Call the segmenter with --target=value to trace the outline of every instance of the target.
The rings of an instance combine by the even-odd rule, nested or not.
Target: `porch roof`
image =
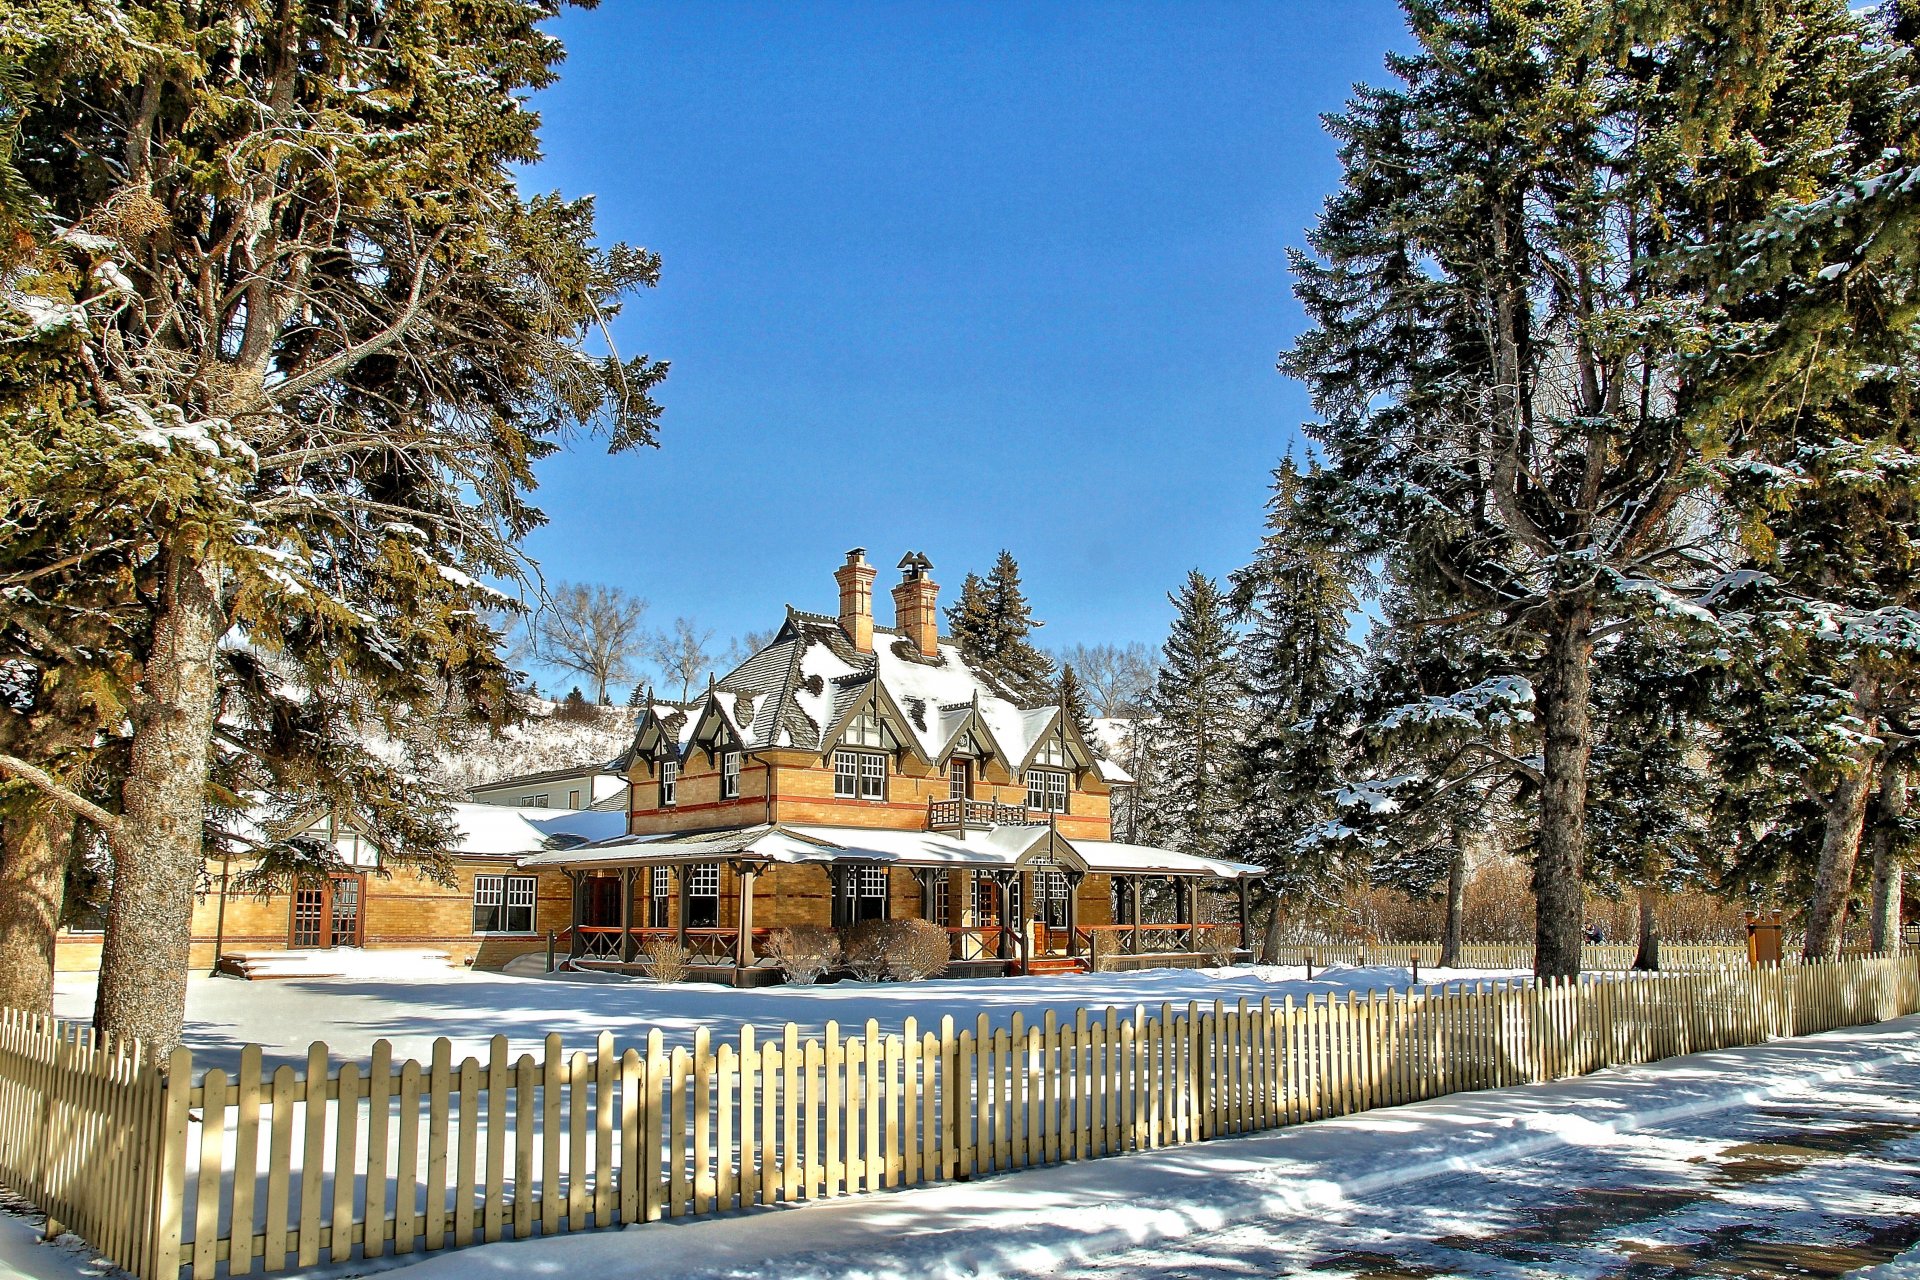
[[[1094,873],[1183,875],[1235,881],[1264,874],[1262,868],[1147,846],[1060,838],[1048,827],[1003,824],[955,833],[802,825],[761,824],[750,827],[686,834],[665,833],[621,836],[572,848],[536,854],[519,860],[524,868],[576,870],[707,860],[729,856],[751,857],[777,863],[879,863],[915,867],[1014,867],[1040,843],[1052,837]]]

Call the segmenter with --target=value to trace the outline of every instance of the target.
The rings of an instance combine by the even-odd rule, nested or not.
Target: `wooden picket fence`
[[[1270,963],[1286,965],[1383,965],[1404,968],[1416,963],[1424,967],[1437,967],[1442,950],[1441,942],[1376,942],[1284,943],[1268,958]],[[1744,944],[1661,944],[1660,961],[1663,971],[1746,967],[1750,961]],[[1534,964],[1534,947],[1529,944],[1464,944],[1456,966],[1463,969],[1531,971]],[[1587,943],[1582,948],[1582,970],[1588,972],[1630,969],[1638,949],[1632,944]]]
[[[1920,963],[1908,955],[1787,968],[1593,976],[1573,982],[1483,981],[1392,992],[1105,1012],[958,1028],[949,1016],[927,1031],[912,1018],[894,1035],[869,1022],[859,1034],[757,1036],[750,1026],[722,1043],[702,1028],[688,1045],[667,1047],[658,1031],[623,1051],[604,1033],[589,1053],[547,1036],[543,1057],[511,1057],[504,1037],[456,1065],[443,1038],[428,1063],[394,1062],[388,1042],[377,1041],[367,1062],[331,1062],[326,1044],[313,1045],[302,1073],[285,1064],[266,1074],[258,1046],[245,1049],[235,1075],[215,1067],[197,1078],[191,1054],[176,1050],[163,1073],[132,1050],[15,1013],[0,1020],[0,1179],[147,1280],[243,1274],[837,1196],[1205,1140],[1471,1090],[1550,1080],[1622,1064],[1877,1021],[1920,1010]]]

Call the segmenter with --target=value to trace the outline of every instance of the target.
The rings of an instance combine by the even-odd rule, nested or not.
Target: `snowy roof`
[[[510,856],[545,850],[557,844],[574,844],[605,839],[625,830],[626,814],[591,810],[575,811],[467,803],[453,805],[456,830],[455,852],[475,856]]]
[[[781,863],[824,863],[851,861],[921,867],[1012,867],[1051,851],[1069,864],[1077,862],[1090,872],[1109,874],[1170,874],[1232,880],[1261,875],[1261,868],[1144,846],[1101,841],[1067,840],[1046,826],[1004,824],[952,833],[806,825],[760,824],[755,826],[691,834],[626,835],[582,846],[535,854],[519,860],[526,869],[574,869],[745,856]]]
[[[1083,742],[1055,705],[1019,706],[995,680],[969,666],[955,645],[941,641],[930,659],[896,629],[875,626],[872,652],[858,651],[836,618],[790,609],[773,640],[713,685],[704,697],[684,703],[658,702],[642,710],[630,755],[663,758],[669,745],[682,760],[696,744],[749,751],[782,748],[827,752],[849,720],[871,707],[900,738],[904,747],[925,761],[940,763],[970,734],[979,750],[997,755],[1011,771],[1024,769],[1050,736],[1081,766],[1095,768],[1103,781],[1128,781],[1125,772],[1099,760],[1099,744]]]

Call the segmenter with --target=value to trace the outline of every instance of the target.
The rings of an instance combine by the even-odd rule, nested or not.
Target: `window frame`
[[[676,760],[664,760],[659,765],[660,789],[660,806],[664,808],[677,807],[677,785],[679,778],[679,766]]]
[[[833,794],[836,799],[857,801],[865,803],[885,803],[888,792],[888,757],[883,753],[840,748],[833,751],[832,762],[834,774]]]
[[[530,936],[536,934],[538,895],[537,876],[502,873],[483,873],[475,875],[471,894],[472,932],[475,936]],[[494,911],[496,927],[482,928],[480,914],[484,910]],[[525,928],[512,927],[516,912],[525,912]]]
[[[1023,779],[1026,783],[1028,808],[1039,812],[1065,815],[1070,812],[1070,789],[1068,774],[1060,769],[1027,769]]]
[[[735,749],[721,752],[719,779],[719,793],[721,799],[737,799],[740,795],[740,786],[743,761],[743,753]]]
[[[686,896],[685,915],[689,928],[714,928],[719,926],[720,882],[720,864],[716,862],[687,863],[684,882]],[[707,915],[705,905],[711,903],[711,923],[701,923],[698,917],[703,918]],[[706,892],[705,887],[710,880],[711,892]]]

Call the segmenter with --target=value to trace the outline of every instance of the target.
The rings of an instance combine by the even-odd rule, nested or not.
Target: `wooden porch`
[[[952,959],[946,977],[1016,976],[1228,962],[1252,955],[1246,880],[1233,881],[1237,920],[1204,920],[1199,909],[1200,876],[1164,874],[1106,874],[1113,896],[1115,923],[1081,923],[1081,886],[1088,872],[1053,865],[992,867],[920,867],[842,860],[779,866],[815,868],[826,877],[832,908],[828,919],[810,923],[843,929],[865,919],[891,919],[891,897],[881,897],[883,915],[863,914],[862,873],[911,875],[919,884],[917,918],[930,920],[948,931]],[[774,928],[755,924],[757,884],[771,868],[764,859],[722,857],[703,861],[637,863],[603,871],[574,870],[570,926],[552,940],[554,954],[582,967],[637,971],[648,943],[669,938],[692,953],[696,978],[742,986],[777,980],[777,971],[763,960]],[[731,871],[738,891],[725,913],[718,892],[703,901],[688,892],[697,867],[717,886],[720,865]],[[1143,903],[1154,885],[1169,887],[1174,920],[1149,921]],[[672,878],[672,897],[659,899],[653,876],[663,867]],[[649,889],[646,905],[636,912],[636,887]],[[671,902],[671,922],[657,918],[664,902]],[[1054,877],[1050,894],[1041,876]],[[955,893],[954,879],[967,887]]]

